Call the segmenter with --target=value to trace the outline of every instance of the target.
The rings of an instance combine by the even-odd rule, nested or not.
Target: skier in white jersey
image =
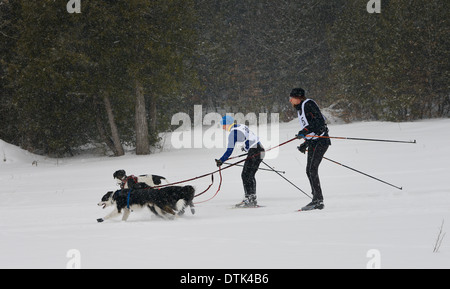
[[[308,149],[306,172],[311,186],[313,198],[311,203],[302,208],[303,211],[318,209],[320,210],[324,208],[323,196],[318,173],[318,169],[323,157],[331,143],[330,138],[325,138],[313,137],[316,136],[328,136],[328,130],[325,117],[322,114],[317,104],[311,99],[305,98],[305,91],[301,88],[294,88],[290,94],[290,102],[293,107],[297,109],[301,129],[297,135],[299,139],[303,139],[306,141],[298,147],[299,151],[305,153]]]
[[[248,152],[248,159],[245,161],[243,170],[241,175],[245,194],[244,200],[235,206],[238,207],[258,207],[256,198],[256,180],[255,175],[264,157],[265,149],[259,141],[259,138],[246,126],[241,124],[237,124],[231,116],[224,116],[221,122],[223,129],[230,132],[228,139],[228,144],[227,149],[223,156],[219,159],[216,159],[217,166],[220,167],[231,155],[235,147],[236,143],[243,143],[242,149],[246,152]]]

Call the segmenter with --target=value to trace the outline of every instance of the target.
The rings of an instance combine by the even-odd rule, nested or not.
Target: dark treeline
[[[323,106],[331,106],[347,120],[381,120],[400,121],[450,116],[449,77],[449,1],[409,0],[381,0],[381,13],[368,14],[366,0],[126,0],[81,0],[81,13],[68,14],[65,0],[0,0],[0,92],[0,138],[33,152],[51,155],[73,154],[77,148],[85,144],[102,145],[115,155],[123,155],[125,145],[135,146],[137,154],[147,154],[158,139],[158,133],[172,129],[170,122],[172,115],[178,112],[192,113],[194,104],[202,104],[208,111],[249,112],[278,112],[282,121],[295,117],[287,99],[292,87],[301,86]]]

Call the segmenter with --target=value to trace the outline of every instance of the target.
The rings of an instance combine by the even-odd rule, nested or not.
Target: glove
[[[305,154],[306,151],[308,147],[307,142],[304,142],[304,143],[297,147],[300,152],[304,154]]]
[[[307,129],[302,129],[304,130],[299,131],[297,135],[297,138],[300,139],[304,139],[309,132]]]
[[[215,159],[215,160],[217,167],[221,167],[223,164],[223,162],[219,159]]]

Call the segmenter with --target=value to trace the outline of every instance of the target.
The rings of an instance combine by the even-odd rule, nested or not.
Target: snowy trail
[[[211,201],[197,205],[194,217],[188,212],[184,217],[171,221],[157,219],[144,210],[133,212],[127,222],[121,222],[120,218],[96,224],[96,219],[110,213],[96,205],[106,191],[117,189],[111,175],[118,168],[134,174],[153,173],[165,176],[172,182],[196,176],[215,170],[214,159],[224,153],[222,149],[174,149],[148,156],[129,155],[117,158],[82,156],[57,160],[33,155],[0,141],[0,151],[7,160],[0,163],[0,181],[3,185],[0,189],[0,268],[65,268],[69,260],[66,254],[71,248],[80,251],[81,268],[365,268],[370,259],[367,255],[370,249],[379,250],[381,268],[450,268],[450,237],[445,237],[438,253],[432,251],[442,220],[445,220],[444,232],[448,231],[450,220],[450,136],[447,132],[450,127],[449,118],[407,123],[369,122],[330,125],[330,134],[335,136],[380,137],[387,139],[417,140],[417,144],[396,144],[335,140],[327,153],[327,157],[402,187],[401,191],[324,160],[320,169],[320,174],[326,205],[324,211],[294,212],[308,202],[308,198],[274,173],[261,171],[257,173],[259,203],[267,207],[255,209],[230,209],[244,197],[239,168],[231,168],[223,172],[222,191]],[[286,172],[285,176],[307,192],[311,191],[305,173],[306,158],[295,149],[299,142],[293,142],[281,148],[277,157],[266,161],[272,166]],[[280,142],[290,139],[298,130],[297,121],[280,125]],[[205,178],[192,183],[199,192],[209,185],[211,179]],[[208,193],[200,197],[198,201],[210,198],[217,188],[218,180],[217,175],[215,184]],[[32,160],[38,160],[38,166],[31,166]]]

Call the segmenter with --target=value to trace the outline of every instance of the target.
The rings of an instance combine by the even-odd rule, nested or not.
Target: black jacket
[[[320,110],[317,104],[313,101],[309,101],[305,103],[304,110],[305,115],[308,121],[308,126],[304,127],[310,132],[314,132],[316,135],[320,135],[325,132],[324,136],[328,136],[328,130],[325,119]],[[325,144],[331,145],[331,142],[329,138],[319,138],[318,140]],[[301,113],[303,101],[294,107]]]

